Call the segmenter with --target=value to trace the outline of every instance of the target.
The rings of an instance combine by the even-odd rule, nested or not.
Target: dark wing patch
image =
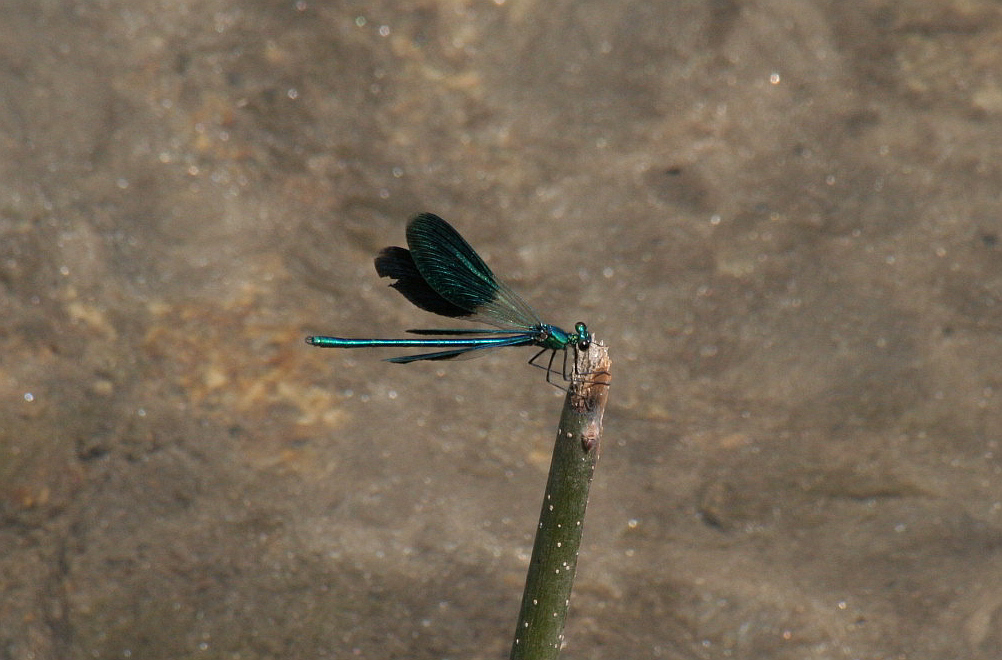
[[[409,250],[399,247],[392,246],[382,249],[374,261],[377,275],[395,280],[390,286],[398,291],[410,302],[421,309],[442,316],[456,318],[472,316],[472,312],[456,305],[443,297],[434,290],[421,275],[416,266]]]

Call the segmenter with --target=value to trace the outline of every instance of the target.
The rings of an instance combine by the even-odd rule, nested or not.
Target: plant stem
[[[566,396],[556,440],[510,659],[515,660],[553,660],[558,656],[563,640],[563,634],[575,572],[590,484],[598,458],[603,416],[609,388],[609,360],[607,347],[593,342],[587,351],[577,351],[575,373],[585,375],[572,383]]]

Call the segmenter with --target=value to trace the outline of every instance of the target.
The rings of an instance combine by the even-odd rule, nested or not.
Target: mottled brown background
[[[446,217],[554,324],[584,320],[612,349],[614,372],[603,453],[593,489],[564,659],[981,659],[1002,657],[1002,7],[990,0],[414,1],[33,0],[0,4],[0,660],[333,658],[492,659],[507,656],[561,399],[518,350],[498,351],[479,360],[399,366],[378,361],[394,353],[320,351],[302,343],[306,333],[394,336],[405,328],[440,325],[378,280],[370,261],[379,247],[401,243],[407,217],[425,209]]]

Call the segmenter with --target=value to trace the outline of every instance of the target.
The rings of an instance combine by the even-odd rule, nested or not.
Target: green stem
[[[556,438],[546,489],[510,658],[514,660],[552,660],[557,658],[563,639],[563,634],[575,572],[590,484],[598,458],[604,408],[608,393],[610,360],[606,346],[593,343],[588,351],[578,351],[576,373],[587,374],[586,378],[572,383],[567,394]]]

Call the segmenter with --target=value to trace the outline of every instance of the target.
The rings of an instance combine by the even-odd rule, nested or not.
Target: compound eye
[[[591,340],[591,336],[585,323],[580,321],[575,324],[575,331],[577,335],[578,343],[578,348],[581,350],[586,350],[589,348]]]

